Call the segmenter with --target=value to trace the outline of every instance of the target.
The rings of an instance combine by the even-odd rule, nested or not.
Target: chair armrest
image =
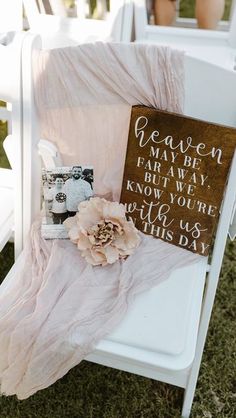
[[[62,160],[59,152],[57,148],[53,143],[49,141],[41,138],[38,144],[38,151],[40,156],[41,156],[43,164],[46,169],[52,169],[56,167],[62,166]]]

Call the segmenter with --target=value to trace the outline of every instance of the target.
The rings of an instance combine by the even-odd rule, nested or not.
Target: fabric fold
[[[0,382],[1,392],[7,395],[16,394],[19,399],[24,399],[53,383],[90,353],[99,341],[112,331],[124,316],[136,295],[166,280],[174,269],[197,262],[202,257],[140,233],[142,241],[136,252],[126,260],[104,267],[93,267],[87,264],[73,244],[66,240],[44,241],[40,235],[40,224],[38,220],[33,226],[27,245],[0,288]],[[152,45],[120,44],[97,44],[37,52],[34,57],[34,87],[41,128],[41,137],[53,141],[62,155],[64,165],[81,164],[94,166],[95,183],[95,195],[111,195],[114,200],[119,200],[132,105],[140,104],[180,113],[183,105],[183,53]]]
[[[99,42],[96,43],[46,51],[39,51],[34,57],[34,71],[35,99],[40,117],[41,137],[50,140],[58,147],[65,165],[73,165],[79,162],[83,165],[89,164],[94,167],[94,187],[97,195],[104,195],[111,193],[114,200],[119,200],[123,173],[130,119],[131,107],[138,104],[178,113],[182,113],[184,98],[184,57],[183,52],[153,45],[131,44],[106,44]]]
[[[93,350],[97,342],[111,332],[124,316],[134,297],[139,293],[149,289],[167,279],[173,270],[192,263],[198,262],[201,257],[197,255],[140,233],[142,239],[141,244],[135,253],[124,261],[120,261],[105,267],[91,267],[80,255],[75,245],[67,240],[55,240],[51,245],[47,266],[43,273],[39,277],[33,264],[30,269],[26,261],[28,257],[28,249],[25,249],[21,257],[25,259],[25,264],[22,270],[22,277],[28,278],[29,283],[40,281],[33,291],[26,296],[24,292],[18,295],[17,301],[2,302],[2,310],[5,306],[5,314],[0,321],[1,326],[0,340],[6,343],[1,348],[1,370],[0,374],[1,392],[7,395],[17,394],[19,399],[27,398],[39,390],[47,387],[66,374],[72,367],[76,365]],[[48,243],[43,241],[40,236],[40,222],[33,225],[32,251],[37,253],[40,249],[37,245],[47,247]],[[8,355],[2,356],[3,351]],[[27,303],[27,310],[23,309]]]

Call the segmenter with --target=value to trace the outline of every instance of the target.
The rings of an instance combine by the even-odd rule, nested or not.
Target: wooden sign
[[[120,201],[126,204],[127,215],[132,218],[137,228],[144,233],[205,256],[209,253],[211,240],[218,217],[226,181],[236,144],[236,129],[213,124],[179,115],[141,106],[135,106],[132,110],[121,196]]]

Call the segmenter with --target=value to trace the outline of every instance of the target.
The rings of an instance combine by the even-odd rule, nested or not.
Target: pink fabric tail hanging
[[[1,392],[7,395],[16,394],[19,399],[24,399],[53,383],[81,361],[95,347],[96,343],[114,329],[124,316],[136,294],[151,288],[168,278],[173,269],[199,261],[201,257],[153,238],[141,234],[141,244],[135,253],[126,260],[104,267],[92,267],[85,262],[74,245],[67,240],[44,241],[40,235],[40,224],[37,220],[32,228],[28,243],[0,289],[0,376]],[[99,195],[111,195],[114,200],[119,200],[131,109],[131,105],[142,104],[180,113],[183,105],[183,53],[162,47],[130,44],[97,44],[39,52],[35,57],[34,68],[35,93],[41,124],[41,137],[56,143],[62,155],[64,164],[90,164],[94,166],[95,180],[95,193]]]

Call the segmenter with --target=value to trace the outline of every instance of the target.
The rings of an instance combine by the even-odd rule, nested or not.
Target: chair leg
[[[200,350],[196,353],[194,361],[191,368],[189,372],[189,375],[187,385],[185,389],[184,396],[181,418],[189,418],[190,416],[193,401],[198,378],[201,360],[202,355],[202,351]]]
[[[194,386],[188,385],[186,389],[185,389],[183,405],[182,409],[181,418],[189,418],[190,416],[192,406],[195,390],[195,384]]]

